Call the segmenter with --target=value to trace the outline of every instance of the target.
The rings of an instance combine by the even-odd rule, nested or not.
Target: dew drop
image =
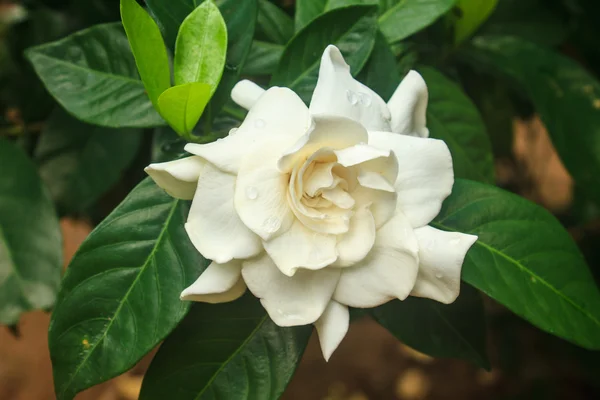
[[[346,91],[346,96],[349,103],[354,106],[355,105],[356,105],[358,101],[358,97],[357,96],[353,91],[349,90]]]
[[[245,191],[246,197],[251,200],[255,200],[258,196],[258,192],[256,188],[251,186],[250,186],[245,189]]]
[[[358,96],[358,102],[362,105],[366,107],[370,107],[372,103],[372,99],[371,96],[365,93],[359,93]]]
[[[225,69],[231,71],[235,71],[237,70],[237,66],[227,63],[225,65]]]
[[[265,121],[261,119],[257,119],[254,124],[256,128],[262,129],[263,128],[266,126],[266,122]]]
[[[450,244],[455,246],[459,244],[460,244],[461,240],[460,238],[458,238],[450,240]]]
[[[441,279],[443,278],[443,274],[439,272],[438,271],[435,275],[437,279]]]
[[[236,134],[238,130],[238,128],[233,128],[229,131],[229,135],[231,136]]]
[[[433,250],[435,247],[435,240],[430,240],[427,245],[428,246],[426,246],[428,250]]]
[[[264,229],[269,233],[273,233],[277,231],[280,228],[281,224],[280,220],[276,217],[272,216],[265,220],[263,224]]]

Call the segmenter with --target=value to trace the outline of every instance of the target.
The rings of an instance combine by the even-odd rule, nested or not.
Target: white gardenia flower
[[[410,71],[387,104],[372,90],[353,79],[340,51],[330,45],[323,54],[318,82],[309,108],[291,89],[274,87],[265,91],[249,81],[241,81],[232,91],[233,100],[250,111],[243,123],[225,138],[209,144],[188,144],[185,149],[194,156],[175,161],[149,165],[145,171],[173,197],[194,201],[185,227],[193,244],[204,257],[213,261],[196,282],[182,292],[181,299],[214,303],[231,301],[241,296],[247,288],[259,299],[274,322],[280,326],[316,324],[324,357],[328,359],[346,334],[349,323],[348,306],[364,308],[377,306],[396,298],[402,300],[410,295],[429,298],[445,303],[452,303],[459,294],[461,267],[467,251],[476,240],[476,236],[441,231],[427,225],[439,212],[443,201],[450,193],[454,180],[451,155],[444,141],[428,139],[425,117],[428,96],[425,83],[418,73]]]

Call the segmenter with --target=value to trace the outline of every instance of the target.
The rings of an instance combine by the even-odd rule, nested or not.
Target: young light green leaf
[[[165,125],[164,121],[154,109],[143,84],[140,80],[128,40],[120,23],[110,23],[96,26],[73,34],[61,40],[28,49],[26,55],[33,65],[36,72],[52,96],[71,114],[88,123],[108,127],[148,127]]]
[[[70,264],[61,286],[58,303],[52,315],[49,333],[49,344],[53,367],[55,388],[58,400],[70,400],[79,392],[127,371],[168,335],[183,318],[189,309],[189,303],[180,301],[179,296],[182,290],[193,282],[207,264],[190,242],[184,228],[189,208],[184,202],[171,198],[148,177],[134,189],[127,197],[85,240]]]
[[[159,98],[158,101],[161,113],[173,129],[181,135],[185,136],[189,135],[200,118],[210,98],[211,88],[208,84],[198,82],[194,82],[172,87],[164,92]]]
[[[212,0],[206,0],[199,6],[182,22],[176,43],[174,66],[174,77],[176,85],[181,85],[198,82],[210,85],[210,95],[214,93],[222,76],[227,50],[227,27],[219,10]]]
[[[499,0],[488,0],[484,1],[476,0],[458,0],[457,6],[460,10],[460,16],[455,24],[455,43],[460,43],[473,34],[482,23],[484,23],[494,10]]]
[[[7,140],[0,138],[0,224],[0,324],[12,325],[17,323],[21,314],[28,311],[40,309],[48,309],[54,305],[59,286],[62,267],[62,244],[61,233],[57,217],[51,200],[37,173],[35,165],[23,151]]]
[[[378,5],[379,0],[326,0],[328,1],[320,0],[296,0],[295,27],[296,32],[300,31],[312,21],[326,12],[338,8],[354,5]]]
[[[276,44],[284,45],[290,40],[294,33],[294,22],[290,16],[276,5],[267,0],[259,0],[258,7],[257,30],[261,32],[268,40]]]
[[[569,234],[548,211],[518,196],[489,185],[459,179],[455,182],[452,194],[445,202],[442,210],[431,225],[439,229],[478,235],[478,240],[468,252],[462,271],[463,280],[485,293],[543,330],[590,349],[600,349],[600,293],[582,255]]]
[[[394,5],[389,8],[379,19],[380,27],[389,42],[393,43],[401,40],[421,30],[434,23],[440,17],[448,12],[454,5],[457,0],[396,0]]]
[[[174,398],[180,400],[231,399],[249,399],[274,400],[279,398],[293,374],[308,341],[312,328],[308,326],[281,328],[273,323],[257,299],[249,294],[231,303],[211,304],[198,303],[193,306],[190,313],[159,349],[143,381],[140,400],[148,400]]]
[[[120,8],[122,22],[134,55],[138,71],[150,99],[155,108],[158,109],[158,96],[171,86],[169,61],[165,46],[159,29],[157,25],[150,15],[138,4],[136,0],[121,0]]]
[[[548,130],[553,143],[563,163],[581,190],[596,201],[600,201],[600,186],[597,178],[600,173],[600,82],[577,63],[549,49],[512,37],[479,37],[473,40],[474,47],[463,54],[469,62],[480,67],[484,66],[508,78],[520,86],[531,100]]]
[[[315,19],[291,40],[286,47],[271,81],[271,86],[282,86],[291,88],[306,102],[310,101],[311,96],[317,81],[321,56],[326,47],[330,44],[336,45],[344,55],[346,62],[350,65],[352,74],[357,75],[366,63],[374,46],[377,29],[377,7],[360,5],[333,10]]]
[[[464,93],[461,88],[437,71],[431,68],[420,68],[419,70],[428,86],[429,94],[429,102],[427,110],[427,123],[431,137],[444,140],[448,146],[452,154],[455,176],[494,184],[494,166],[490,140],[487,134],[485,125],[476,107]]]
[[[35,154],[41,177],[48,187],[54,201],[62,213],[76,213],[84,211],[116,183],[137,154],[141,141],[141,129],[113,129],[86,124],[69,115],[63,110],[57,108],[50,117],[39,139]]]
[[[242,73],[245,75],[268,75],[273,73],[276,69],[284,49],[283,45],[280,45],[254,40],[251,49],[245,64],[244,65]]]
[[[478,291],[463,283],[460,295],[454,303],[446,305],[429,299],[410,297],[403,301],[395,300],[376,308],[371,311],[374,318],[402,342],[422,353],[435,357],[445,357],[466,359],[488,370],[490,366],[486,352],[486,325],[482,299]]]

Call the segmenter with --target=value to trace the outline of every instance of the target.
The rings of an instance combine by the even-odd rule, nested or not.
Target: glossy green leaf
[[[290,16],[276,5],[267,0],[259,0],[258,5],[257,31],[261,32],[267,40],[276,44],[284,45],[290,40],[294,33],[294,22]]]
[[[579,250],[570,235],[548,211],[518,196],[494,187],[470,181],[456,180],[452,194],[446,201],[441,212],[431,225],[440,229],[478,235],[478,240],[468,252],[462,271],[463,280],[485,293],[543,330],[590,349],[600,349],[600,293]]]
[[[260,41],[253,41],[251,50],[245,63],[242,72],[245,75],[268,75],[273,73],[276,69],[284,49],[282,45],[273,44]]]
[[[150,10],[152,15],[156,18],[163,34],[166,44],[171,50],[175,50],[175,45],[180,26],[186,17],[193,12],[196,7],[201,3],[201,0],[146,0],[145,2]]]
[[[338,8],[354,5],[378,5],[379,0],[296,0],[295,27],[296,32],[301,30],[316,18],[328,11]]]
[[[373,50],[367,63],[359,75],[358,80],[379,94],[383,99],[388,100],[393,94],[401,80],[399,69],[397,63],[396,58],[385,38],[380,31],[378,32]]]
[[[597,178],[600,174],[600,83],[579,64],[553,51],[519,39],[510,37],[480,37],[473,41],[475,47],[466,54],[473,63],[496,71],[517,83],[531,100],[550,134],[553,143],[562,161],[581,189],[596,201],[600,201],[600,186]]]
[[[395,300],[374,309],[371,312],[375,319],[401,341],[420,352],[435,357],[461,358],[471,361],[484,368],[489,369],[490,365],[486,353],[486,327],[484,311],[482,300],[478,291],[463,283],[458,299],[454,303],[447,305],[428,299],[410,297],[403,301]]]
[[[290,41],[284,51],[277,69],[272,78],[271,85],[288,87],[295,91],[305,102],[309,102],[317,80],[321,56],[328,45],[333,44],[337,46],[343,54],[354,75],[359,73],[367,61],[374,46],[377,29],[377,6],[352,6],[331,11],[314,20]]]
[[[210,0],[204,2],[193,11],[182,23],[179,32],[176,43],[174,66],[174,77],[176,86],[190,83],[201,82],[210,86],[210,95],[215,91],[222,76],[227,49],[227,28],[218,7]]]
[[[173,398],[179,400],[230,399],[246,399],[275,400],[279,398],[293,374],[308,341],[312,326],[282,328],[272,322],[258,300],[249,293],[235,302],[219,304],[195,304],[187,317],[159,349],[144,379],[140,396],[140,400],[147,400]]]
[[[97,125],[111,127],[144,127],[165,125],[164,121],[155,110],[138,75],[137,68],[125,33],[120,23],[95,26],[71,35],[64,39],[28,49],[26,55],[31,62],[38,75],[50,93],[69,113],[86,122]]]
[[[137,68],[147,93],[155,108],[158,109],[158,96],[171,86],[171,77],[168,57],[161,33],[157,25],[150,15],[134,0],[121,0],[120,6],[122,22],[132,50],[136,62]]]
[[[485,22],[486,20],[494,10],[499,0],[488,0],[484,1],[478,0],[458,0],[456,5],[460,10],[460,16],[455,24],[455,43],[459,43],[463,41],[473,34],[481,24]]]
[[[190,304],[179,300],[180,292],[195,280],[207,264],[190,242],[184,228],[189,208],[186,203],[171,198],[148,177],[134,189],[128,196],[86,239],[71,262],[62,284],[57,305],[52,316],[49,334],[49,344],[53,367],[55,388],[58,400],[72,399],[76,393],[120,374],[132,367],[171,332],[187,313]]]
[[[448,12],[455,4],[457,0],[396,0],[395,4],[386,11],[379,19],[380,27],[389,42],[397,42],[421,30],[434,23],[440,17]]]
[[[444,140],[448,146],[452,154],[455,176],[461,178],[466,178],[488,183],[494,183],[494,167],[490,141],[486,131],[485,125],[476,107],[458,86],[436,70],[429,68],[420,68],[419,70],[426,82],[429,90],[429,102],[427,112],[427,125],[430,131],[430,137]]]
[[[211,86],[204,83],[195,82],[172,87],[163,93],[160,97],[158,101],[161,113],[173,129],[182,135],[190,134],[200,118],[210,98],[211,90]]]
[[[36,148],[35,158],[39,166],[40,175],[50,191],[52,199],[63,213],[81,213],[116,183],[137,154],[141,141],[141,130],[127,128],[113,129],[85,124],[58,108],[51,116],[41,135]]]
[[[21,314],[26,311],[51,308],[54,304],[59,285],[62,266],[62,244],[61,233],[57,217],[51,200],[37,173],[35,165],[22,150],[7,140],[0,138],[0,224],[0,324],[12,325],[17,323]]]

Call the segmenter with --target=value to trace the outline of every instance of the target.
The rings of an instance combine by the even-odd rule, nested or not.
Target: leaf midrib
[[[63,398],[68,389],[70,388],[74,380],[78,375],[80,370],[87,362],[97,347],[106,337],[123,306],[126,303],[129,296],[133,289],[139,281],[141,277],[150,263],[149,261],[154,257],[156,252],[162,241],[164,236],[167,231],[167,227],[175,213],[179,200],[174,200],[171,208],[163,226],[164,228],[160,233],[152,250],[141,267],[139,272],[117,308],[101,336],[92,347],[85,357],[78,366],[59,396],[59,398]]]
[[[597,325],[600,326],[600,321],[577,303],[560,291],[547,281],[529,269],[517,260],[504,253],[485,243],[478,239],[475,243],[475,245],[483,247],[490,252],[503,258],[511,264],[516,265],[519,269],[528,274],[539,282],[541,283],[578,311],[588,318]],[[445,230],[457,232],[456,230],[437,222],[431,222],[431,226],[436,226]]]

